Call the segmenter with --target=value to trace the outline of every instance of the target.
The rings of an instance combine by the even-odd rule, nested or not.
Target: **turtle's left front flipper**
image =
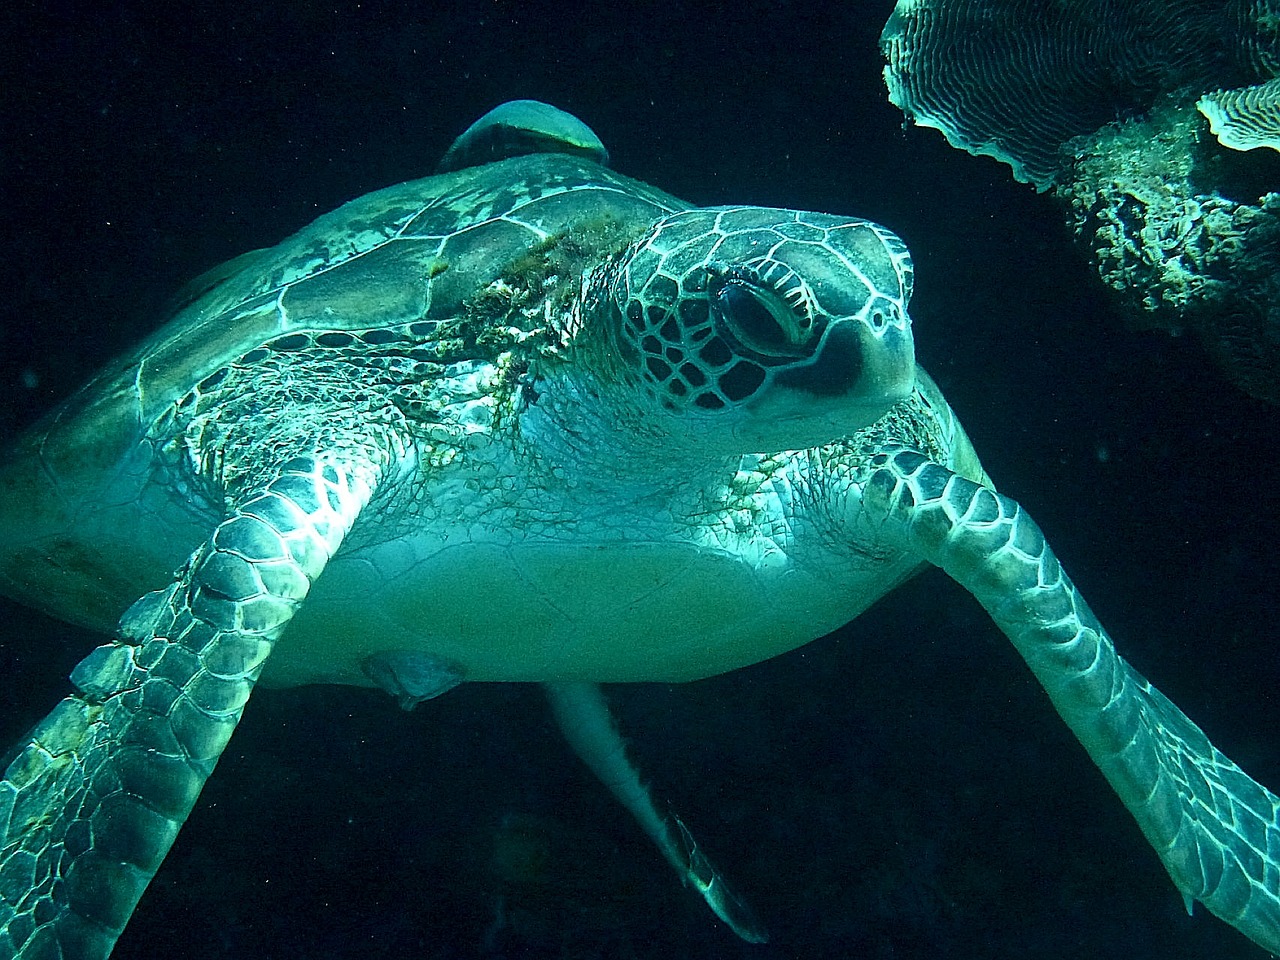
[[[957,475],[912,451],[878,456],[863,492],[861,521],[879,527],[880,535],[935,563],[974,594],[1024,657],[1056,707],[1137,821],[1187,901],[1196,900],[1272,953],[1280,953],[1280,799],[1249,777],[1211,744],[1201,730],[1115,652],[1112,642],[1064,572],[1036,524],[1016,502]]]
[[[64,700],[38,725],[0,780],[0,956],[17,960],[88,960],[107,957],[225,746],[274,643],[370,497],[378,479],[376,466],[310,455],[290,461],[240,501],[166,588],[143,596],[124,614],[114,641],[93,651],[71,674],[78,691]]]

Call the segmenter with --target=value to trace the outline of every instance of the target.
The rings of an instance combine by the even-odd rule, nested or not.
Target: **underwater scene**
[[[514,2],[181,4],[67,2],[7,8],[0,71],[0,442],[9,443],[157,325],[186,281],[240,254],[276,243],[342,202],[429,173],[463,129],[502,101],[536,98],[582,118],[607,146],[611,168],[700,206],[747,204],[865,217],[900,235],[914,259],[914,353],[953,407],[997,488],[1027,508],[1122,654],[1256,781],[1280,790],[1280,492],[1280,316],[1270,313],[1280,275],[1280,149],[1257,130],[1280,114],[1265,83],[1280,12],[1260,3],[1161,3],[1153,32],[1175,52],[1195,32],[1269,26],[1259,37],[1214,36],[1251,53],[1216,79],[1223,56],[1166,82],[1128,59],[1147,5],[1100,4],[1096,52],[1119,66],[1080,66],[1025,3],[859,0],[842,3],[519,4]],[[407,712],[382,690],[330,684],[259,690],[111,955],[115,958],[673,958],[1264,958],[1268,953],[1197,904],[1192,915],[1133,820],[998,627],[968,592],[937,569],[925,569],[839,630],[774,659],[689,684],[641,683],[605,687],[630,755],[663,813],[675,814],[768,930],[768,943],[744,943],[674,874],[644,832],[567,746],[534,684],[466,683]],[[103,638],[0,598],[0,753],[17,743],[70,689],[68,675]],[[1001,50],[995,60],[930,75],[955,93],[885,86],[886,56],[917,40],[902,11],[937,10],[930,29],[980,30],[982,44],[927,37],[937,50]],[[938,114],[950,104],[1016,127],[1046,101],[1018,93],[1019,31],[1051,66],[1062,124],[1027,122],[1017,135]],[[1210,88],[1254,91],[1199,107],[1166,95],[1198,69]],[[499,608],[482,612],[519,634],[521,622]],[[1094,135],[1117,116],[1133,123]]]

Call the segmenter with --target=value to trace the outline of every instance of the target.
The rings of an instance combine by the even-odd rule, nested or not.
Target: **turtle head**
[[[584,306],[609,313],[618,358],[649,404],[678,418],[684,432],[701,441],[753,451],[802,448],[828,442],[874,423],[911,391],[915,377],[914,354],[907,309],[913,273],[907,247],[892,233],[868,221],[823,214],[764,208],[707,208],[679,212],[657,222],[642,238],[588,277]]]

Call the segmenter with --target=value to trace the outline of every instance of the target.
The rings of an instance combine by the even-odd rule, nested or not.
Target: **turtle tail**
[[[959,476],[911,450],[878,456],[863,496],[866,507],[891,519],[884,527],[902,536],[907,547],[941,568],[974,594],[1026,661],[1057,709],[1138,823],[1190,908],[1195,899],[1271,953],[1280,953],[1280,800],[1221,753],[1192,721],[1119,656],[1107,634],[1067,576],[1035,523],[1015,501]]]

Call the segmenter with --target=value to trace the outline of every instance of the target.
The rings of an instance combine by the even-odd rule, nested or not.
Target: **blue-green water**
[[[192,275],[241,251],[274,242],[321,211],[376,187],[428,173],[453,136],[492,104],[517,96],[549,100],[585,118],[609,145],[615,166],[699,203],[748,202],[866,215],[900,232],[917,258],[916,349],[960,414],[998,485],[1031,509],[1122,650],[1260,781],[1280,788],[1277,619],[1276,413],[1225,383],[1192,339],[1127,331],[1067,238],[1058,209],[991,162],[951,150],[934,131],[907,129],[884,97],[876,39],[891,3],[850,3],[819,15],[800,5],[674,6],[639,15],[598,5],[577,12],[509,3],[301,7],[265,2],[242,14],[190,5],[168,9],[136,2],[106,9],[82,3],[5,12],[8,55],[0,66],[0,171],[6,226],[0,239],[0,429],[11,436],[146,329],[163,300]],[[1006,643],[966,595],[935,572],[915,580],[841,633],[769,664],[686,687],[637,687],[612,691],[638,761],[771,928],[769,946],[740,945],[678,884],[635,826],[561,744],[535,689],[465,686],[409,715],[374,693],[333,688],[260,693],[114,955],[118,958],[423,957],[1259,957],[1262,953],[1212,917],[1188,918],[1155,858]],[[0,649],[0,740],[9,743],[63,694],[68,669],[95,642],[7,605]]]

